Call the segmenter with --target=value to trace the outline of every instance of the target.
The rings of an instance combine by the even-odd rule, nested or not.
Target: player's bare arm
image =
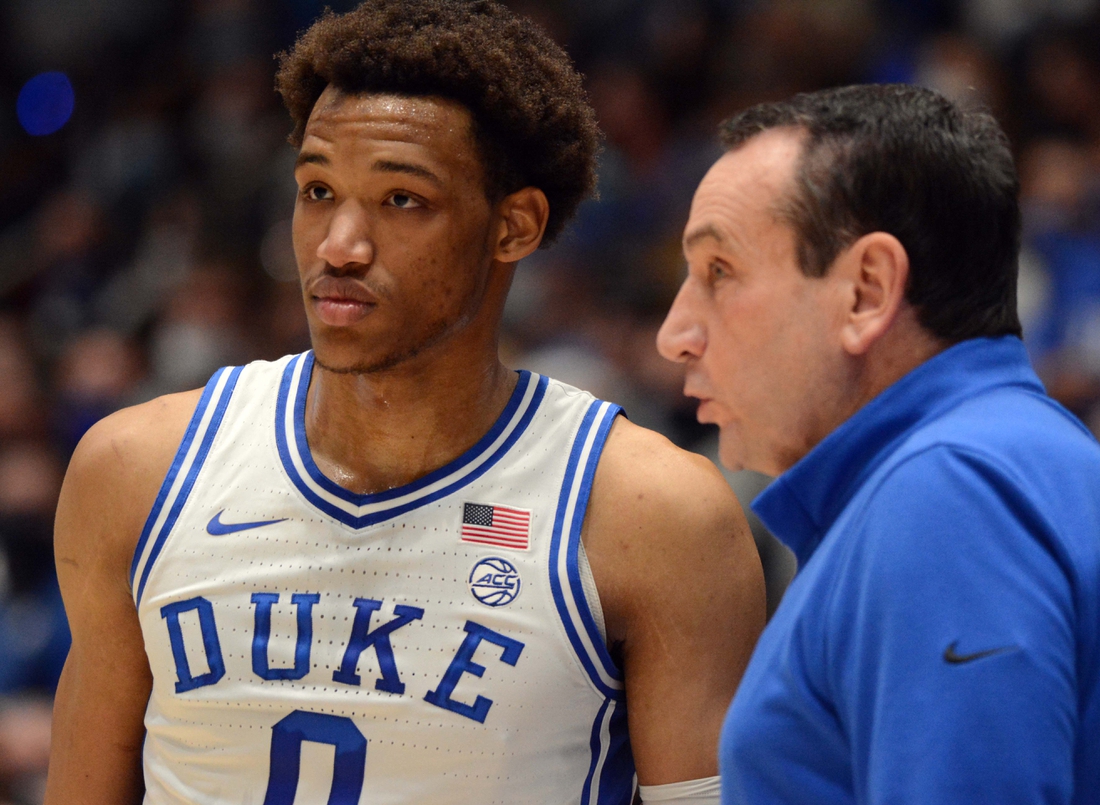
[[[46,801],[52,805],[114,805],[142,801],[141,749],[144,736],[143,719],[152,681],[129,581],[130,564],[145,520],[201,394],[197,391],[167,396],[114,414],[95,425],[84,437],[73,456],[60,497],[55,528],[55,549],[59,580],[72,634],[72,646],[61,678],[55,702],[51,756]]]
[[[760,561],[741,508],[725,480],[708,460],[676,448],[662,436],[639,427],[620,417],[612,429],[597,471],[584,531],[584,542],[604,612],[610,649],[623,666],[630,719],[630,739],[641,785],[661,785],[717,775],[717,744],[722,720],[765,621],[765,595]]]

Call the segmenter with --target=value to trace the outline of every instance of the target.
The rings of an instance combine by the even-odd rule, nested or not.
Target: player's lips
[[[315,310],[321,321],[330,326],[341,327],[353,325],[367,316],[378,305],[378,298],[356,280],[348,278],[328,277],[320,277],[312,286],[310,296]]]
[[[314,307],[320,319],[329,326],[339,327],[352,325],[366,317],[374,307],[374,305],[347,298],[335,297],[314,297]]]

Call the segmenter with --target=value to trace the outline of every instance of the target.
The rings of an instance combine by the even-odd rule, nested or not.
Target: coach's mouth
[[[685,380],[685,385],[683,391],[684,396],[697,399],[696,418],[698,422],[705,424],[717,423],[714,398],[705,390],[704,385],[697,377],[690,375]]]

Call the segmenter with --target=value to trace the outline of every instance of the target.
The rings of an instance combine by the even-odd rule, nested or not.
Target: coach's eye
[[[402,209],[412,209],[422,206],[419,202],[411,196],[403,193],[394,193],[388,200],[390,205]]]

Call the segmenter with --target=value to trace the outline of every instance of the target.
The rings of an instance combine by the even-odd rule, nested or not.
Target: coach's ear
[[[549,203],[543,191],[534,187],[527,187],[513,193],[504,198],[497,207],[500,222],[494,257],[497,261],[509,263],[515,262],[531,254],[538,248],[544,234],[549,214]]]
[[[848,290],[847,305],[841,330],[841,343],[846,352],[854,356],[865,354],[872,345],[888,331],[897,318],[905,300],[905,293],[909,271],[909,259],[906,251],[898,239],[889,233],[878,231],[864,235],[838,256],[830,272],[837,271],[845,277]]]

